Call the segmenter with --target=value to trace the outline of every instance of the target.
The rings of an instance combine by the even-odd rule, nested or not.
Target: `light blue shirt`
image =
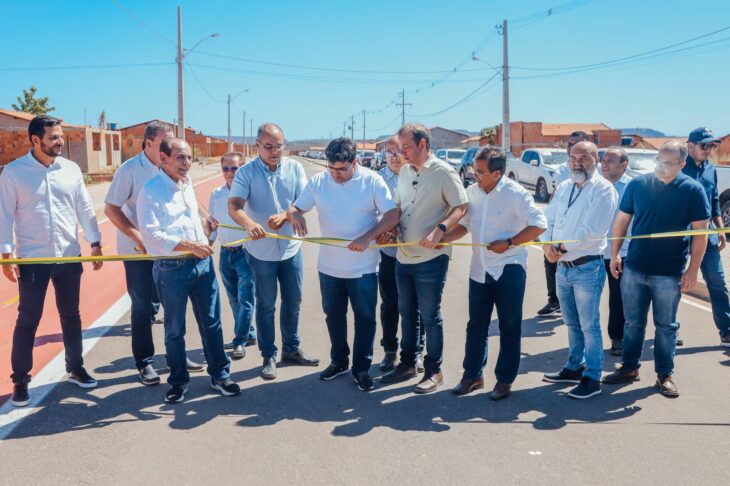
[[[392,172],[387,165],[377,173],[382,177],[386,184],[392,196],[396,195],[395,194],[398,183],[398,175]],[[397,253],[397,247],[381,248],[380,251],[386,255],[396,259]]]
[[[268,232],[288,236],[293,236],[292,226],[287,222],[278,230],[272,230],[267,223],[270,216],[286,211],[301,194],[307,182],[304,168],[299,162],[284,156],[273,173],[260,158],[256,158],[237,170],[231,189],[229,197],[241,198],[246,201],[244,210],[251,219],[262,226]],[[265,261],[281,261],[294,257],[300,248],[302,242],[267,238],[248,242],[245,249],[255,258]]]
[[[631,177],[625,174],[616,182],[613,185],[618,195],[618,200],[619,204],[626,188],[631,179]],[[622,258],[625,258],[628,252],[628,247],[631,240],[624,240],[619,253]],[[609,241],[604,254],[604,259],[609,260],[611,259],[611,250],[613,241]],[[631,224],[626,234],[631,236]],[[614,222],[619,210],[617,206],[614,218]],[[612,228],[607,235],[612,237]]]

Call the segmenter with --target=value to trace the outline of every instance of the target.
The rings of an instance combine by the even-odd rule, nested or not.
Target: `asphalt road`
[[[566,356],[567,333],[561,320],[533,318],[546,299],[541,252],[530,249],[521,367],[511,398],[494,404],[486,395],[495,383],[493,370],[499,345],[496,329],[491,332],[486,389],[465,397],[454,397],[449,389],[460,380],[467,315],[469,248],[455,248],[444,295],[445,341],[445,388],[434,394],[419,397],[411,392],[414,382],[385,387],[378,382],[373,393],[358,392],[348,374],[329,383],[318,380],[318,373],[328,362],[329,343],[322,312],[316,268],[317,247],[305,246],[305,277],[301,327],[304,350],[323,359],[321,368],[281,367],[276,381],[266,382],[257,376],[262,361],[255,347],[244,360],[232,362],[233,377],[244,388],[240,397],[221,397],[209,388],[208,376],[194,375],[184,404],[164,405],[165,385],[150,388],[139,385],[130,352],[128,313],[86,356],[87,367],[100,381],[100,387],[88,392],[66,383],[57,384],[42,403],[0,443],[4,484],[230,483],[263,484],[457,484],[567,484],[581,482],[596,484],[727,484],[730,413],[730,353],[722,350],[706,304],[690,298],[681,304],[679,312],[685,346],[678,349],[675,374],[682,396],[671,401],[655,392],[650,327],[640,382],[620,387],[605,386],[603,395],[579,402],[565,396],[566,387],[541,382],[542,373],[560,369]],[[188,315],[188,346],[194,356],[203,357],[191,311]],[[165,374],[162,325],[155,326],[157,368]],[[232,336],[232,318],[224,296],[223,315],[226,341]],[[312,234],[318,234],[315,213],[307,215]],[[607,356],[605,370],[610,372],[619,361]],[[322,168],[305,161],[309,176]],[[376,344],[375,363],[383,356]],[[603,322],[607,311],[604,291]]]

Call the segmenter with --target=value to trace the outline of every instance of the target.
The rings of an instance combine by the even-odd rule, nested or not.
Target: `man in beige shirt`
[[[399,294],[398,303],[402,326],[401,361],[396,369],[382,377],[382,383],[398,383],[417,376],[415,364],[419,335],[419,314],[425,329],[427,338],[424,377],[413,390],[417,393],[429,393],[437,390],[444,383],[441,368],[443,349],[443,321],[440,310],[442,292],[446,279],[451,248],[438,246],[443,236],[449,229],[453,228],[466,213],[468,201],[465,191],[455,171],[451,167],[434,156],[431,151],[429,130],[418,124],[406,124],[397,132],[402,157],[407,164],[401,170],[395,196],[400,218],[398,229],[401,241],[418,242],[418,246],[410,246],[399,249],[397,256],[396,277]]]

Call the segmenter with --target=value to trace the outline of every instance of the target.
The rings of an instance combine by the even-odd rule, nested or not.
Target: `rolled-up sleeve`
[[[99,230],[98,223],[93,207],[93,203],[84,183],[81,178],[77,187],[77,193],[75,199],[75,208],[78,221],[84,231],[84,238],[88,243],[101,242],[101,234]]]
[[[164,256],[173,254],[175,248],[181,241],[179,237],[172,236],[165,232],[160,218],[163,208],[143,189],[138,196],[137,207],[140,231],[147,251],[151,254]]]
[[[520,201],[518,208],[518,213],[522,216],[524,225],[537,227],[543,229],[547,229],[548,227],[547,219],[544,212],[535,204],[534,199],[530,194],[525,193]]]
[[[13,236],[14,228],[14,222],[17,200],[17,193],[15,184],[6,170],[0,174],[0,253],[12,253],[14,250],[14,240]]]
[[[249,200],[251,181],[251,177],[249,173],[250,169],[247,166],[253,162],[249,162],[247,165],[237,171],[230,189],[229,198],[239,198],[245,200]]]

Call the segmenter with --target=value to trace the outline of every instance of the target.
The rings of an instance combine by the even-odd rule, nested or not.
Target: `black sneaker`
[[[576,399],[586,399],[599,394],[602,392],[601,390],[599,381],[586,377],[580,379],[580,384],[569,392],[568,395],[569,396]]]
[[[86,389],[95,388],[98,384],[96,380],[88,374],[86,370],[82,366],[79,370],[68,373],[68,382],[75,384],[80,387]]]
[[[172,385],[168,391],[165,396],[165,401],[168,403],[179,403],[183,401],[185,394],[188,390],[187,385]]]
[[[684,344],[684,342],[682,338],[677,333],[676,338],[675,345],[678,346],[683,346]]]
[[[159,376],[151,364],[147,364],[144,368],[138,370],[139,375],[141,383],[148,386],[152,386],[156,385],[160,383],[160,378]]]
[[[552,303],[548,302],[544,307],[537,311],[537,315],[541,317],[561,317],[561,309],[559,303]]]
[[[547,373],[543,375],[543,381],[553,383],[572,383],[576,384],[580,383],[585,368],[584,366],[577,370],[570,370],[564,367],[560,372],[554,373]]]
[[[223,395],[227,396],[231,396],[238,395],[241,391],[239,385],[234,382],[230,377],[224,380],[220,380],[212,379],[211,384],[211,388],[219,391]]]
[[[23,407],[27,406],[30,402],[30,398],[28,390],[28,384],[26,383],[14,384],[14,389],[11,400],[12,405],[16,407]]]
[[[372,379],[367,372],[362,372],[353,377],[358,389],[362,391],[370,391],[374,389],[374,384]]]
[[[331,380],[347,372],[349,367],[348,365],[344,365],[332,362],[327,368],[320,373],[320,379],[327,381]]]
[[[729,332],[722,336],[721,337],[721,341],[720,343],[721,347],[730,348],[730,332]]]

